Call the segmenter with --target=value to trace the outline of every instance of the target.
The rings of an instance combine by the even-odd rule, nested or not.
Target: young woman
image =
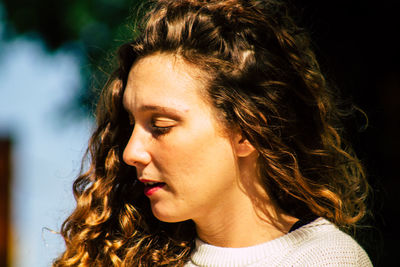
[[[343,144],[340,122],[343,111],[339,110],[311,51],[307,35],[288,17],[283,5],[275,0],[255,1],[233,0],[220,1],[182,0],[161,0],[156,2],[144,21],[138,37],[119,49],[119,66],[105,87],[97,109],[97,129],[92,136],[89,147],[91,158],[90,169],[75,180],[74,187],[77,207],[64,223],[61,231],[66,243],[66,251],[54,262],[55,266],[372,266],[364,250],[345,231],[353,229],[366,212],[365,203],[368,187],[362,167],[349,147]]]

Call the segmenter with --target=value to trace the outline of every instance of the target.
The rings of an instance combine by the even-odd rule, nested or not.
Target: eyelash
[[[171,129],[174,126],[167,126],[163,127],[157,126],[155,125],[155,121],[153,118],[151,121],[151,126],[152,134],[156,136],[159,136],[167,134]],[[134,119],[130,118],[129,117],[129,122],[130,126],[134,126],[135,124],[135,123]]]
[[[172,126],[162,127],[156,126],[154,121],[152,121],[151,126],[152,130],[154,135],[158,136],[166,134],[171,130]]]
[[[155,136],[159,136],[167,134],[171,129],[171,127],[154,127],[153,125],[153,133]]]

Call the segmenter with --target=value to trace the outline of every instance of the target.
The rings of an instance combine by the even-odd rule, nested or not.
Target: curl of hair
[[[97,128],[91,138],[88,151],[91,159],[89,170],[78,177],[73,186],[77,207],[63,224],[61,232],[66,242],[66,251],[54,262],[55,266],[182,266],[188,258],[194,246],[195,230],[193,222],[163,223],[154,218],[141,184],[137,182],[135,168],[122,163],[122,152],[128,141],[131,129],[128,117],[122,106],[122,98],[130,67],[140,58],[158,53],[176,55],[204,72],[207,98],[214,107],[216,115],[226,128],[238,128],[258,150],[259,182],[275,204],[294,217],[322,216],[330,220],[343,229],[350,229],[366,214],[365,200],[368,192],[368,184],[361,164],[342,137],[341,119],[345,114],[335,103],[335,98],[328,86],[311,49],[307,33],[293,23],[282,3],[273,0],[257,1],[233,0],[220,1],[212,0],[158,0],[142,24],[141,34],[136,40],[121,47],[119,51],[119,67],[110,78],[104,89],[97,108]],[[256,204],[263,207],[262,195],[253,197]]]

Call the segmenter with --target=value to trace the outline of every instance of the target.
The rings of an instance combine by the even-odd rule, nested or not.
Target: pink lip
[[[150,196],[154,194],[157,191],[162,188],[167,184],[163,183],[161,184],[156,184],[152,186],[150,186],[146,185],[144,189],[144,193],[146,196]]]
[[[139,179],[140,182],[145,183],[145,184],[144,190],[144,194],[147,196],[151,196],[152,195],[157,191],[165,186],[166,184],[162,182],[152,180],[144,179]],[[147,184],[146,183],[158,183],[151,186]]]

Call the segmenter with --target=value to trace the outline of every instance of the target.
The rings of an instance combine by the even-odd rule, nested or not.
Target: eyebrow
[[[183,112],[174,108],[162,106],[156,105],[144,105],[139,108],[139,111],[145,112],[146,111],[160,111],[170,113],[182,114]],[[186,112],[187,110],[183,111]]]
[[[140,106],[139,111],[142,112],[146,112],[150,111],[157,112],[167,113],[174,116],[181,115],[185,112],[189,111],[186,109],[183,111],[171,107],[167,107],[158,105],[142,105],[144,106]],[[123,104],[124,109],[129,113],[131,113],[131,111],[124,105]]]

